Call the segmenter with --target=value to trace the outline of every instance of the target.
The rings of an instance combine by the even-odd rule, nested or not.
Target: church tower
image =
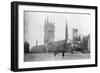
[[[49,21],[48,16],[47,19],[45,19],[44,32],[44,44],[47,45],[52,42],[54,41],[54,40],[55,35],[54,37],[55,32],[54,34],[55,30],[55,27],[54,22],[50,21],[52,22]]]

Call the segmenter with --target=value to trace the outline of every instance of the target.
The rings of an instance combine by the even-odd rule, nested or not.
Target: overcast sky
[[[91,15],[87,14],[78,14],[62,13],[55,13],[39,12],[24,12],[24,27],[25,25],[24,30],[24,39],[25,37],[24,41],[28,41],[30,45],[30,48],[34,46],[36,44],[36,40],[38,40],[38,44],[40,45],[44,43],[44,26],[45,20],[47,17],[47,15],[49,20],[51,23],[51,21],[55,23],[55,41],[64,39],[65,37],[65,32],[66,22],[67,20],[68,32],[68,38],[71,39],[72,39],[72,29],[75,28],[76,28],[80,31],[78,32],[82,34],[80,35],[86,35],[90,34],[90,30],[91,32],[90,27],[91,25],[90,21]]]

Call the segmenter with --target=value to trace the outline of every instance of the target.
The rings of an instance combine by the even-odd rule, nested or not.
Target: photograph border
[[[43,3],[29,2],[25,2],[13,1],[15,2],[11,2],[11,71],[16,71],[14,72],[19,71],[31,71],[35,70],[33,71],[38,70],[43,70],[58,69],[73,68],[89,67],[96,67],[97,65],[97,57],[98,59],[97,54],[97,44],[98,46],[97,39],[98,41],[97,33],[98,35],[97,26],[97,21],[98,23],[97,18],[97,9],[98,11],[97,6],[91,6],[77,5],[62,4],[57,4],[47,3]],[[18,25],[19,27],[18,22],[18,6],[20,5],[27,5],[31,6],[29,5],[34,6],[43,6],[54,7],[58,7],[67,8],[65,7],[70,8],[75,8],[90,9],[94,9],[95,11],[95,64],[89,64],[83,65],[79,65],[65,66],[58,66],[46,67],[32,68],[18,68]]]

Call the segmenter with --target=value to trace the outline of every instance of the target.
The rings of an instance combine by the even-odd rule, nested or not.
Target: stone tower
[[[48,16],[47,19],[45,19],[44,32],[44,44],[47,45],[52,42],[54,41],[54,40],[55,35],[54,37],[55,32],[54,34],[55,30],[55,27],[54,22],[50,21],[52,22],[49,22]]]
[[[73,41],[77,41],[79,36],[78,35],[78,29],[73,29]]]

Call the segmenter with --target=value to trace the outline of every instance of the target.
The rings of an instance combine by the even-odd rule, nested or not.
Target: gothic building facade
[[[44,32],[44,44],[46,45],[54,41],[55,33],[55,26],[54,22],[50,21],[52,22],[49,21],[48,16],[47,19],[45,19]]]

